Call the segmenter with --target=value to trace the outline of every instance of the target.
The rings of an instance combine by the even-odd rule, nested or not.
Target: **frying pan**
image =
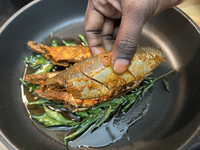
[[[200,52],[200,29],[191,19],[177,8],[173,8],[165,11],[159,15],[147,21],[142,32],[140,43],[141,46],[152,46],[158,48],[163,48],[166,56],[166,62],[159,66],[154,72],[153,76],[158,76],[165,73],[170,70],[175,68],[179,68],[179,72],[168,77],[171,92],[167,92],[164,88],[162,81],[158,81],[153,88],[151,104],[148,111],[145,116],[134,124],[128,131],[129,139],[123,137],[115,143],[99,149],[139,149],[158,150],[188,149],[200,135],[199,126],[200,128],[200,94],[199,89],[200,77],[199,62]],[[29,117],[22,101],[20,85],[18,79],[23,76],[25,66],[22,59],[32,53],[26,44],[29,39],[40,43],[48,43],[49,33],[53,32],[55,37],[64,38],[72,38],[77,39],[77,33],[84,33],[83,26],[87,0],[61,0],[57,1],[53,0],[46,0],[42,1],[36,0],[27,5],[10,18],[0,29],[0,92],[1,96],[0,103],[0,138],[2,144],[9,149],[19,149],[23,150],[30,149],[66,150],[66,147],[58,142],[38,128]],[[80,148],[84,150],[89,148]],[[78,148],[69,148],[72,149],[80,149]]]

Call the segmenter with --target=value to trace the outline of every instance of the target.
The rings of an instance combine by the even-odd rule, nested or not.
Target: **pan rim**
[[[194,20],[190,17],[183,11],[179,8],[177,7],[172,7],[177,11],[189,21],[195,28],[198,32],[200,35],[200,27],[198,26],[196,22],[194,22]]]
[[[42,0],[33,0],[33,1],[27,4],[20,9],[11,16],[0,28],[0,35],[8,25],[20,14],[24,11],[38,2]]]

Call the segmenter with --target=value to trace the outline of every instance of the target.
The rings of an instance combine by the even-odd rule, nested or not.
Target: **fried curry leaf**
[[[114,107],[117,105],[124,103],[127,99],[128,98],[124,95],[117,98],[114,98],[113,100],[105,102],[95,107],[98,108],[108,108],[110,105],[112,109]]]
[[[80,128],[75,132],[65,137],[64,140],[65,145],[69,144],[68,143],[68,141],[72,140],[78,136],[80,134],[86,130],[90,125],[91,124],[89,120],[88,120],[82,124],[81,128]]]
[[[81,118],[85,118],[89,116],[87,112],[85,111],[81,111],[79,112],[75,112],[75,114]]]
[[[55,126],[59,126],[64,125],[64,124],[50,117],[45,113],[43,115],[39,115],[38,117],[38,115],[34,115],[30,114],[31,117],[38,120],[39,122],[44,124],[46,127]]]
[[[40,74],[47,73],[53,68],[53,64],[51,64],[50,62],[46,64],[42,64],[40,68],[35,71],[34,74]]]
[[[168,92],[169,90],[169,82],[166,76],[163,80],[165,85],[165,87],[167,90]]]
[[[93,114],[98,114],[103,110],[100,108],[93,107],[88,110],[87,111],[88,113]]]
[[[58,41],[57,40],[53,38],[53,33],[50,33],[51,39],[50,41],[51,45],[51,46],[55,47],[59,46],[58,43]]]
[[[62,40],[63,44],[66,46],[75,46],[76,45],[75,42],[68,41],[64,40]]]
[[[105,112],[101,118],[101,119],[95,124],[96,125],[91,128],[93,129],[100,126],[102,124],[107,120],[111,112],[111,105],[110,105],[106,112]]]
[[[151,88],[154,84],[154,82],[150,82],[146,84],[142,89],[140,95],[139,93],[140,98],[143,98],[144,95],[147,90]]]
[[[127,99],[128,99],[125,103],[121,111],[122,112],[124,112],[128,110],[139,97],[142,98],[147,90],[153,86],[154,83],[151,78],[148,83],[138,89],[137,89],[132,93],[127,95]]]
[[[145,77],[144,81],[148,82],[152,82],[153,80],[153,78],[149,77]]]
[[[72,126],[76,125],[76,122],[71,120],[69,120],[65,118],[58,112],[51,110],[44,105],[43,106],[45,110],[45,113],[42,115],[38,115],[40,116],[30,114],[30,116],[36,119],[40,122],[44,124],[46,127],[55,126],[62,126],[60,125]]]
[[[133,102],[134,104],[137,99],[138,99],[138,95],[134,94],[136,95],[134,95],[131,97],[129,99],[125,104],[122,109],[121,112],[124,112],[128,110],[133,104]]]
[[[40,88],[40,86],[39,85],[31,84],[30,84],[26,82],[21,78],[18,80],[20,81],[27,87],[29,92],[34,92],[34,90],[36,90]]]
[[[31,64],[30,67],[33,68],[42,64],[47,64],[49,62],[46,58],[41,55],[32,55],[28,57],[26,57],[23,59],[25,63]]]
[[[51,62],[49,61],[44,57],[41,55],[31,55],[30,57],[26,57],[23,59],[25,63],[31,64],[30,67],[30,68],[34,68],[38,66],[40,66],[40,68],[36,70],[34,74],[38,74],[47,73],[53,68],[53,64],[49,63]]]
[[[64,125],[71,126],[77,125],[76,124],[76,122],[71,120],[69,120],[63,117],[59,112],[51,110],[52,109],[48,109],[44,104],[43,106],[45,111],[48,116],[56,120]]]
[[[82,34],[78,34],[78,36],[82,41],[84,44],[84,46],[88,46],[88,43],[86,37]]]
[[[88,117],[84,119],[83,120],[81,123],[73,128],[73,129],[77,130],[75,132],[65,137],[64,140],[65,145],[67,145],[68,141],[72,140],[85,131],[86,129],[100,118],[104,115],[101,113],[97,115],[91,115]]]
[[[69,68],[73,66],[72,62],[71,64],[70,62],[68,68],[69,66]]]
[[[28,105],[37,105],[50,104],[53,102],[46,99],[42,98],[39,99],[37,101],[29,102],[28,101]]]

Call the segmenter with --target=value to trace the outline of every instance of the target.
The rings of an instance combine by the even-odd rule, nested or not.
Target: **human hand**
[[[85,31],[86,37],[88,41],[89,47],[92,55],[95,55],[104,52],[104,49],[108,51],[113,50],[112,57],[112,66],[114,73],[121,74],[125,72],[129,66],[135,54],[139,40],[142,29],[146,21],[150,18],[158,14],[164,10],[168,8],[172,7],[180,3],[183,0],[88,0],[88,4],[86,12],[85,21]],[[113,39],[113,35],[117,32],[115,32],[115,20],[119,20],[117,19],[121,19],[121,21],[117,37],[115,43]]]

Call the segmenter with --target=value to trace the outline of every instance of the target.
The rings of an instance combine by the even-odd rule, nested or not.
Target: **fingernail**
[[[102,53],[105,52],[104,48],[102,47],[93,47],[92,50],[92,55],[94,56]]]
[[[129,60],[125,59],[117,59],[114,63],[113,67],[113,71],[117,74],[121,74],[125,72],[127,69],[129,64]]]

